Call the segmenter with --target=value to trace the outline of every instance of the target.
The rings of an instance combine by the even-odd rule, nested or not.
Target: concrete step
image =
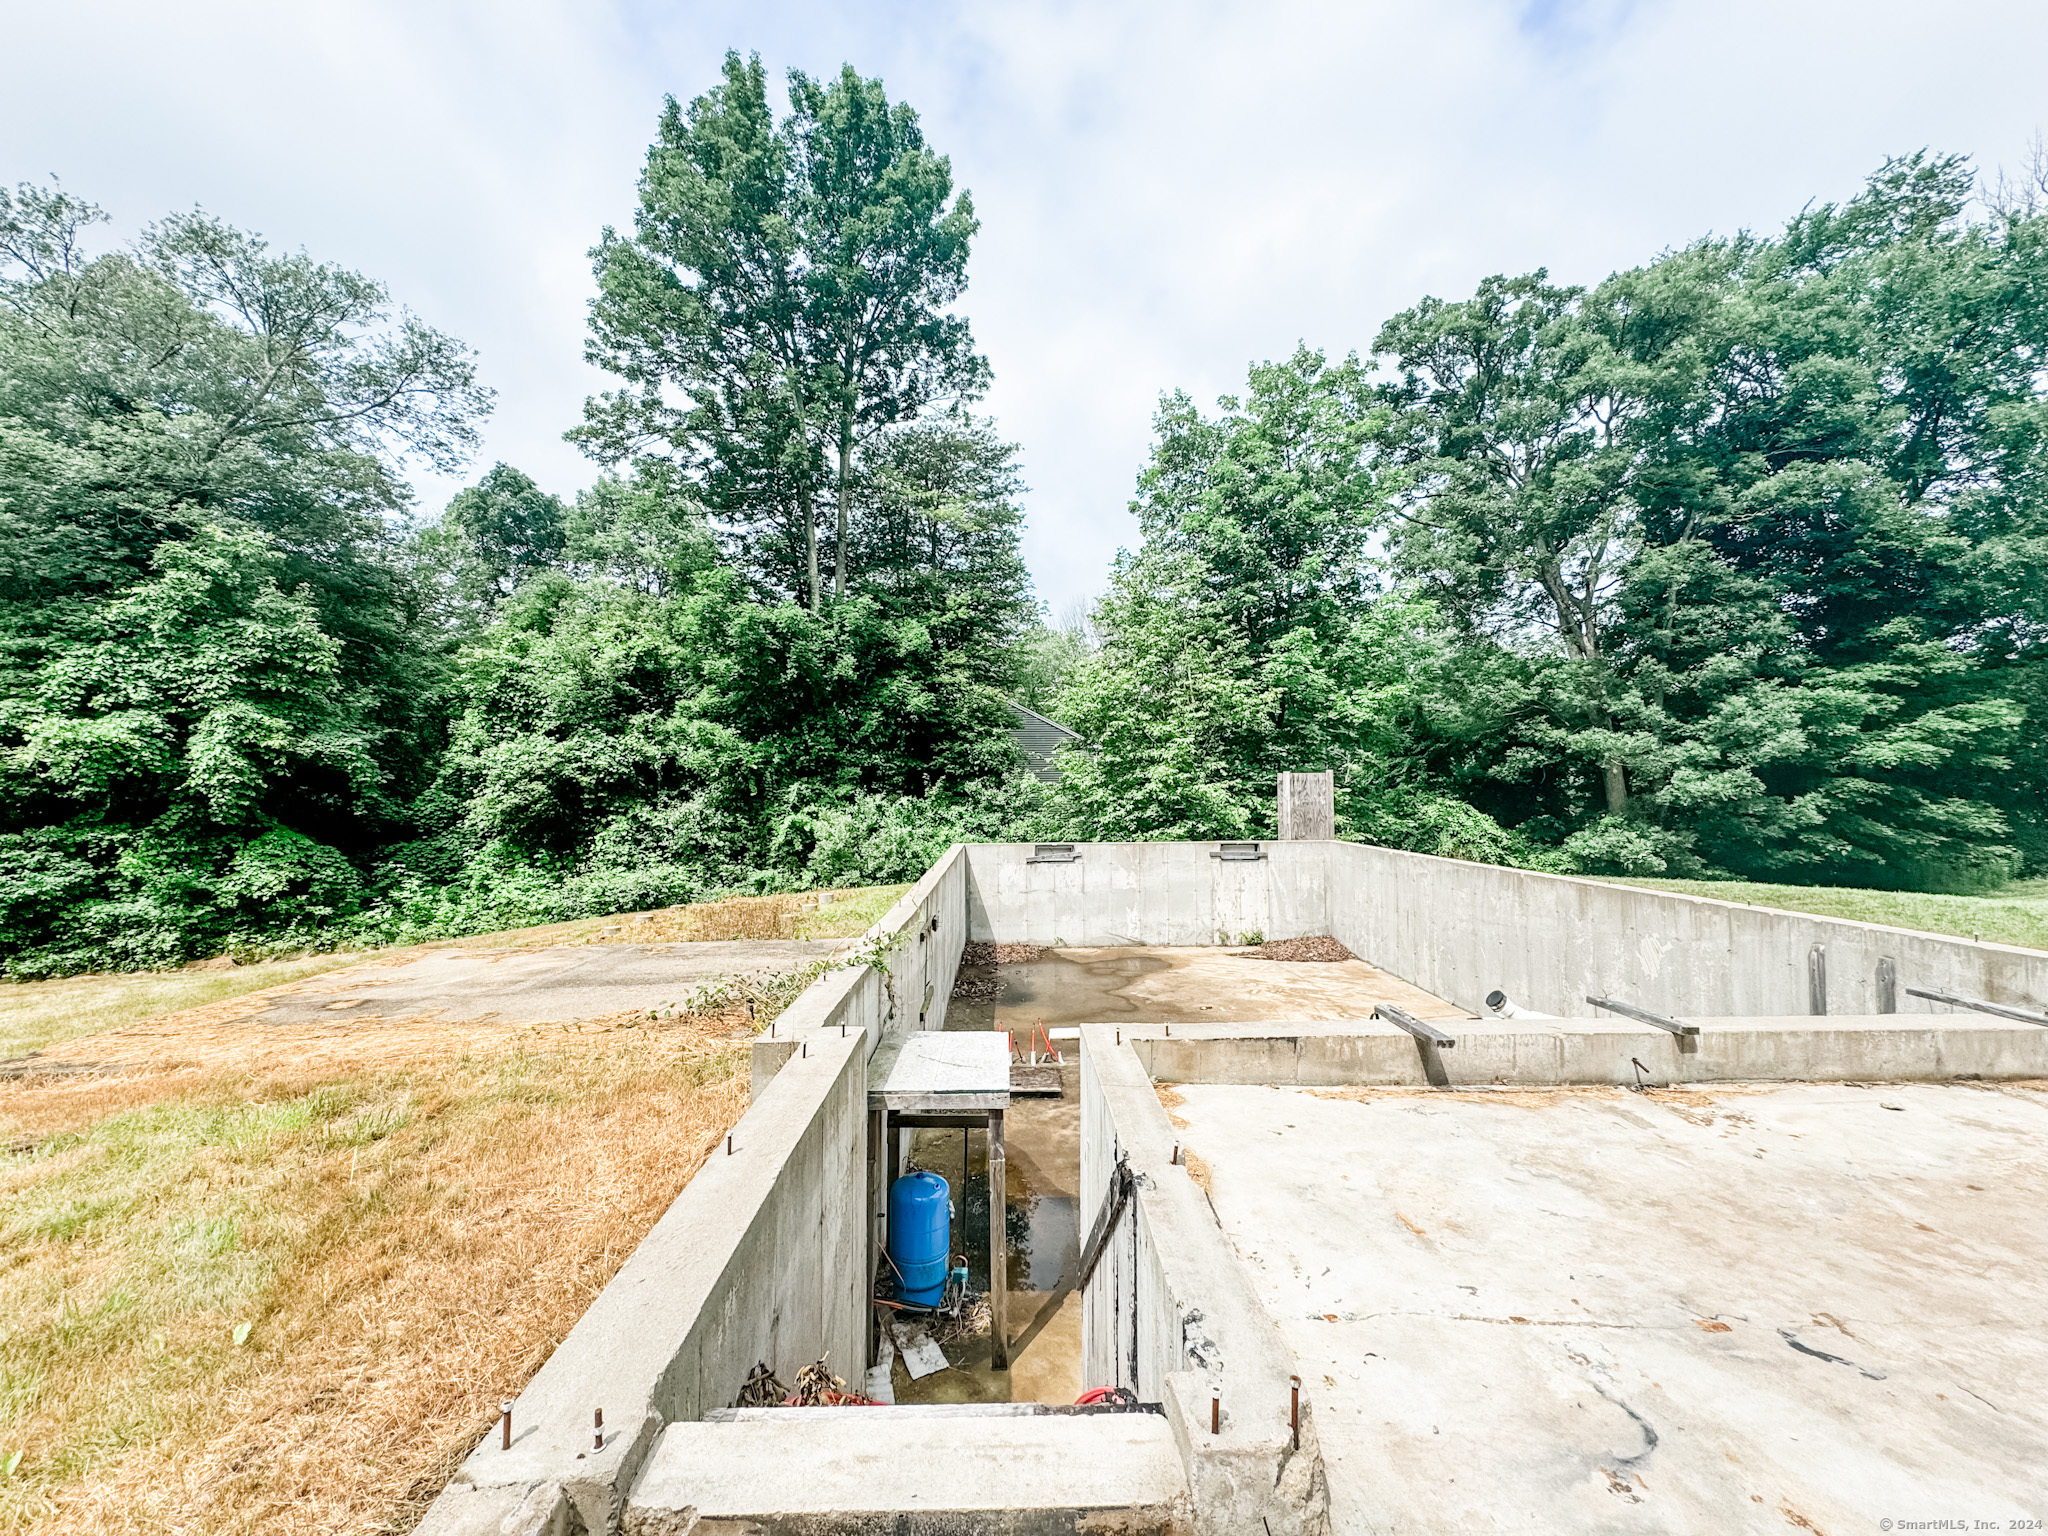
[[[919,1536],[1049,1536],[1112,1530],[1123,1536],[1167,1536],[1187,1529],[1184,1469],[1167,1422],[1159,1413],[935,1413],[907,1408],[773,1409],[725,1422],[679,1422],[666,1427],[628,1499],[624,1530],[632,1536],[854,1536],[915,1530]]]

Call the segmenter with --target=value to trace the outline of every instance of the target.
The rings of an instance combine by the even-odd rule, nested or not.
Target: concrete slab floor
[[[1342,962],[1285,962],[1266,960],[1253,951],[1219,947],[1140,947],[1050,950],[1037,962],[996,967],[997,992],[993,1001],[956,1001],[948,1007],[948,1027],[1003,1028],[1025,1040],[1034,1025],[1057,1026],[1084,1023],[1150,1023],[1368,1018],[1377,1002],[1389,1002],[1425,1019],[1468,1018],[1468,1013],[1361,960]]]
[[[1954,1529],[2040,1529],[2048,1495],[2048,1085],[1718,1086],[1639,1095],[1621,1090],[1319,1090],[1182,1085],[1173,1112],[1205,1163],[1214,1208],[1301,1363],[1328,1469],[1335,1529],[1345,1532],[1858,1532],[1950,1518]]]
[[[696,988],[716,978],[797,970],[839,952],[844,941],[745,940],[636,945],[585,945],[519,949],[454,949],[435,951],[393,966],[365,965],[311,980],[254,1017],[257,1022],[298,1023],[331,1022],[353,1015],[388,1017],[431,1011],[454,1021],[494,1016],[511,1020],[558,1021],[593,1018],[678,1003]]]

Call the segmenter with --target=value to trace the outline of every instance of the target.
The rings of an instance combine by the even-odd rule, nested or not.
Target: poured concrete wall
[[[1523,1006],[1559,1016],[1585,1015],[1587,994],[1609,996],[1674,1015],[1777,1016],[1813,1013],[1813,955],[1820,951],[1828,1014],[1867,1015],[1879,1012],[1878,961],[1892,960],[1900,1013],[1947,1012],[1946,1006],[1907,995],[1911,986],[2039,1008],[2048,1006],[2048,954],[1655,890],[1438,858],[1348,842],[1264,842],[1256,862],[1221,861],[1214,843],[1081,844],[1074,863],[1034,863],[1032,844],[968,846],[970,938],[1049,945],[1199,945],[1331,933],[1364,959],[1477,1014],[1487,993],[1499,988]]]
[[[1310,1392],[1301,1395],[1301,1444],[1296,1448],[1290,1421],[1293,1357],[1226,1240],[1204,1195],[1174,1158],[1175,1133],[1142,1062],[1109,1025],[1082,1027],[1081,1229],[1085,1242],[1104,1208],[1117,1159],[1126,1158],[1136,1186],[1083,1293],[1083,1371],[1088,1385],[1122,1385],[1163,1406],[1184,1463],[1196,1531],[1207,1536],[1269,1531],[1276,1536],[1318,1536],[1329,1529],[1326,1480],[1316,1440]],[[1212,1391],[1219,1409],[1212,1431]]]
[[[732,1129],[732,1153],[721,1144],[515,1401],[513,1447],[502,1451],[495,1433],[472,1453],[420,1529],[438,1536],[490,1532],[536,1488],[557,1487],[588,1530],[616,1531],[628,1489],[664,1425],[730,1405],[754,1364],[765,1361],[784,1379],[823,1355],[841,1375],[854,1375],[866,1364],[873,1224],[867,1062],[887,1029],[939,1027],[966,936],[967,860],[956,846],[863,937],[854,954],[807,989],[754,1044],[751,1106]],[[602,1408],[608,1430],[604,1449],[592,1449],[592,1412]]]
[[[1034,862],[1030,844],[975,844],[965,848],[970,875],[970,939],[1063,946],[1202,945],[1243,942],[1252,935],[1272,939],[1327,932],[1327,843],[1262,843],[1260,859],[1242,862],[1219,860],[1215,843],[1079,844],[1074,862]]]
[[[1426,1053],[1415,1039],[1390,1025],[1353,1020],[1243,1023],[1123,1024],[1120,1033],[1153,1078],[1165,1083],[1329,1087],[1363,1085],[1517,1086],[1750,1082],[2020,1080],[2048,1077],[2048,1029],[1974,1013],[1773,1018],[1692,1016],[1703,1032],[1685,1048],[1668,1032],[1622,1019],[1441,1021],[1457,1040],[1456,1048]]]
[[[1349,843],[1326,843],[1329,932],[1371,962],[1476,1013],[1489,990],[1500,989],[1525,1006],[1557,1015],[1584,1015],[1589,992],[1675,1015],[1772,1016],[1811,1014],[1810,965],[1816,947],[1824,954],[1827,1013],[1867,1015],[1879,1012],[1876,977],[1879,959],[1891,958],[1897,971],[1897,1012],[1946,1012],[1945,1006],[1906,995],[1908,985],[2035,1007],[2048,1003],[2048,954],[1654,890],[1444,859]]]

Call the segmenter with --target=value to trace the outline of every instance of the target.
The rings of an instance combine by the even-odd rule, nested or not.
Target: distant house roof
[[[1057,783],[1061,776],[1055,757],[1055,749],[1063,742],[1081,743],[1079,734],[1011,699],[1008,703],[1016,720],[1010,733],[1034,774],[1044,782]]]

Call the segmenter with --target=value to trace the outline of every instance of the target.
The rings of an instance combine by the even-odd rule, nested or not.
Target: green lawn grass
[[[1612,881],[1735,902],[2048,951],[2048,879],[2017,882],[1989,895],[1969,896],[1847,888],[1795,886],[1744,882],[1643,878],[1631,878]]]

